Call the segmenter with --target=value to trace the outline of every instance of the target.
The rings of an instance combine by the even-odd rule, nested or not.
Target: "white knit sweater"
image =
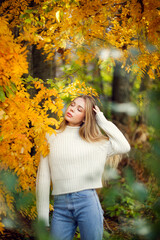
[[[50,183],[51,180],[53,185],[53,190],[52,194],[55,195],[74,192],[86,189],[93,189],[102,187],[102,183],[101,179],[106,161],[106,159],[112,155],[125,153],[130,150],[130,146],[128,142],[124,136],[116,126],[105,118],[102,112],[98,112],[96,115],[96,120],[98,125],[106,132],[109,137],[109,140],[92,143],[87,142],[82,139],[79,134],[79,127],[75,127],[67,126],[63,132],[57,134],[56,137],[53,133],[51,136],[47,135],[47,139],[49,143],[50,149],[50,153],[45,157],[41,156],[40,163],[37,176],[36,188],[37,198],[37,204],[38,218],[44,220],[47,226],[49,223],[49,203]]]

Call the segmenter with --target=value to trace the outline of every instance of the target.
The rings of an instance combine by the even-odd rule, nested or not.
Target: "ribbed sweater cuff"
[[[107,123],[108,122],[109,122],[105,117],[103,113],[104,112],[97,112],[96,115],[96,120],[98,125],[100,126]]]

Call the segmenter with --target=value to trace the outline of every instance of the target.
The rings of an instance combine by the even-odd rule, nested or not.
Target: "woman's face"
[[[84,120],[85,116],[85,100],[82,98],[75,98],[77,99],[73,100],[67,109],[65,113],[64,119],[68,121],[68,125],[71,126],[80,126],[81,124]]]

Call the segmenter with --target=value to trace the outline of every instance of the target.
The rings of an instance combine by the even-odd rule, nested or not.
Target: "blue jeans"
[[[54,210],[51,223],[51,234],[55,240],[72,240],[75,234],[77,226],[79,226],[81,240],[102,240],[103,232],[103,212],[96,190],[92,189],[88,189],[90,190],[85,190],[77,192],[65,194],[57,195],[54,196]]]

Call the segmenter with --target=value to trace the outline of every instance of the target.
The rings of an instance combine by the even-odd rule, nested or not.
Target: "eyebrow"
[[[80,105],[77,106],[80,107],[83,109],[85,109]],[[71,102],[75,103],[77,102],[73,101]]]
[[[80,107],[83,109],[85,109],[80,105],[77,106]]]

